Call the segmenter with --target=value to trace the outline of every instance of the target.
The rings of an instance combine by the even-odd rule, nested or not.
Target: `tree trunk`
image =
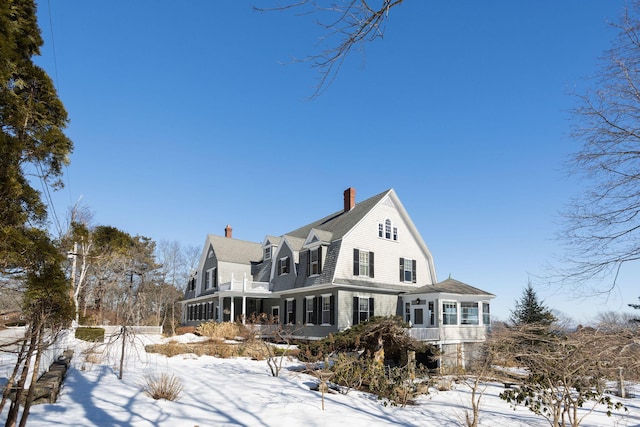
[[[125,352],[126,340],[127,330],[126,326],[122,326],[121,337],[122,341],[121,354],[119,370],[119,374],[118,378],[121,380],[123,377],[123,369],[125,356]]]
[[[15,427],[17,421],[20,404],[24,390],[29,371],[30,363],[37,337],[35,331],[37,326],[33,325],[30,332],[30,342],[26,352],[24,360],[22,362],[22,371],[16,387],[16,393],[15,398],[11,403],[7,417],[5,427]]]
[[[38,373],[42,355],[43,348],[43,341],[44,325],[41,323],[37,331],[35,332],[37,336],[36,341],[36,347],[35,351],[36,355],[34,366],[31,377],[31,383],[27,393],[24,406],[19,425],[19,427],[25,427],[28,418],[36,387],[36,383],[38,378]]]

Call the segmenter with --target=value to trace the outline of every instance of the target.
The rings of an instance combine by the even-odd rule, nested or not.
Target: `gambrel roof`
[[[377,203],[381,201],[391,190],[387,190],[379,194],[356,204],[351,210],[347,211],[341,210],[286,234],[290,236],[306,239],[312,229],[314,229],[331,233],[331,240],[339,240],[365,217]]]

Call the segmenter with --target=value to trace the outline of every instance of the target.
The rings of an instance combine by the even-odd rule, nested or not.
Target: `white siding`
[[[419,242],[420,236],[414,236],[396,208],[384,203],[379,203],[343,240],[336,267],[335,278],[366,280],[389,284],[411,284],[400,281],[399,272],[399,261],[400,257],[413,259],[417,261],[416,270],[417,282],[413,285],[417,287],[432,284],[428,256],[423,250]],[[374,252],[374,278],[353,275],[353,248],[366,251]],[[378,224],[383,223],[388,218],[392,221],[392,227],[398,227],[398,241],[378,237]]]
[[[338,329],[342,330],[348,327],[352,326],[353,318],[353,297],[370,298],[374,298],[374,316],[382,316],[380,317],[395,316],[397,312],[398,296],[394,295],[380,294],[365,292],[339,291],[337,300],[338,320]]]
[[[246,273],[248,280],[252,280],[251,271],[251,265],[246,265],[219,261],[218,266],[219,284],[231,282],[232,273],[235,281],[242,280]]]

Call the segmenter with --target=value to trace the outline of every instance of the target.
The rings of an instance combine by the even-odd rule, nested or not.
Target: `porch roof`
[[[439,293],[444,293],[464,295],[477,295],[491,297],[495,297],[495,295],[469,285],[454,279],[450,278],[433,285],[427,285],[406,293],[409,295],[416,294]]]

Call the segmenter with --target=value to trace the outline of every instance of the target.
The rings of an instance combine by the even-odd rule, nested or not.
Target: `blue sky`
[[[560,250],[556,237],[561,211],[580,185],[566,174],[567,155],[580,147],[569,138],[572,91],[582,92],[615,33],[607,23],[617,20],[625,1],[408,1],[391,11],[384,38],[367,45],[364,56],[356,53],[346,60],[336,80],[320,97],[309,101],[319,74],[308,65],[291,61],[315,52],[320,30],[312,17],[278,12],[259,14],[250,5],[273,6],[273,0],[177,1],[159,0],[111,1],[50,0],[39,2],[39,18],[45,45],[38,61],[54,80],[71,119],[67,132],[76,145],[65,178],[66,188],[55,195],[55,208],[60,219],[79,198],[95,212],[95,223],[114,226],[133,234],[201,246],[207,233],[220,234],[229,223],[236,238],[260,242],[266,234],[279,235],[342,208],[342,190],[354,186],[359,201],[394,187],[433,254],[439,281],[450,276],[496,294],[493,315],[505,320],[530,277],[547,305],[583,322],[603,310],[627,310],[626,304],[638,302],[637,265],[624,268],[619,288],[606,298],[587,298],[537,283]]]

